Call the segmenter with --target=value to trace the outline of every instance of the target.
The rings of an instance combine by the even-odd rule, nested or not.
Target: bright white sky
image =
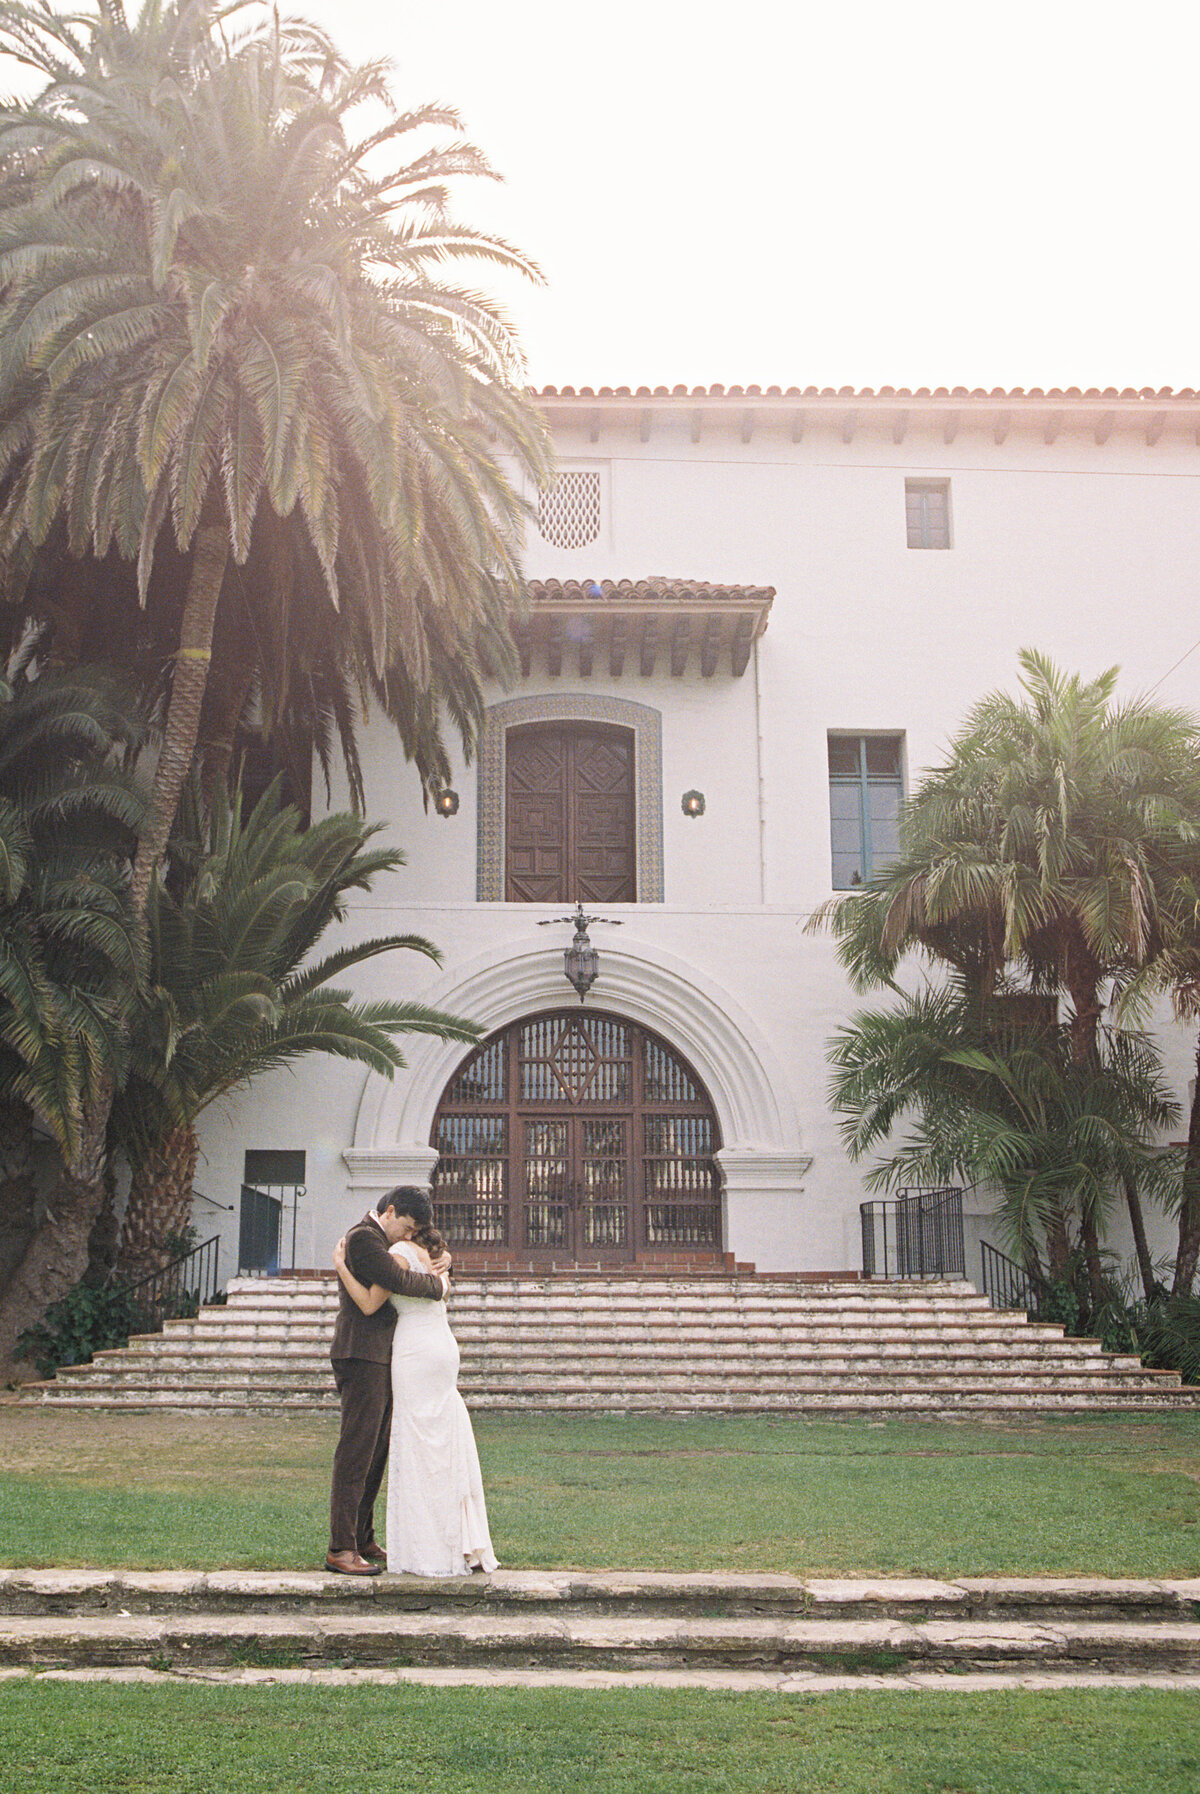
[[[463,189],[456,210],[511,237],[544,267],[548,289],[511,298],[536,384],[1200,386],[1200,244],[1196,75],[1200,62],[1200,9],[1193,0],[990,0],[722,0],[576,0],[285,0],[284,8],[319,20],[351,54],[392,56],[399,97],[457,104],[470,135],[507,179],[503,190]]]

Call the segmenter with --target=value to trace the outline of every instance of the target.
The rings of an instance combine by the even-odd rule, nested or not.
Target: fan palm
[[[1159,955],[1169,934],[1172,894],[1180,869],[1200,843],[1200,778],[1197,771],[1198,724],[1187,714],[1139,700],[1115,705],[1116,668],[1089,682],[1061,673],[1041,655],[1027,650],[1020,655],[1024,700],[993,692],[973,709],[944,766],[929,774],[905,811],[902,857],[856,893],[825,905],[810,925],[833,927],[841,959],[859,988],[892,981],[904,953],[914,950],[957,971],[980,1014],[1014,967],[1031,991],[1067,998],[1070,1053],[1075,1066],[1096,1066],[1100,1023],[1108,996]],[[1078,1211],[1093,1284],[1100,1284],[1096,1205],[1082,1188]],[[1056,1232],[1055,1256],[1061,1260],[1067,1247],[1065,1210]]]
[[[402,853],[368,845],[377,830],[351,814],[330,815],[306,830],[294,808],[280,806],[276,785],[244,816],[241,798],[216,793],[204,851],[151,888],[149,913],[150,968],[132,1031],[132,1073],[114,1104],[113,1122],[133,1168],[121,1246],[122,1267],[132,1276],[160,1268],[164,1242],[187,1226],[198,1147],[194,1124],[208,1106],[261,1074],[318,1052],[358,1060],[386,1077],[405,1064],[396,1036],[415,1032],[468,1041],[479,1035],[473,1025],[416,1003],[388,1000],[363,1003],[332,982],[368,960],[398,951],[414,951],[437,960],[436,948],[419,936],[374,937],[313,959],[324,932],[345,917],[347,893],[368,890],[375,876],[403,865]]]
[[[449,221],[444,182],[489,171],[477,151],[459,141],[396,161],[416,134],[458,123],[445,107],[386,113],[379,128],[356,131],[362,108],[389,106],[384,69],[349,67],[313,28],[269,24],[227,44],[212,0],[149,8],[133,27],[115,0],[93,17],[65,19],[40,7],[9,7],[0,21],[0,48],[19,51],[49,78],[39,96],[0,115],[8,180],[0,215],[0,543],[17,573],[61,519],[72,551],[135,560],[143,599],[165,538],[187,557],[164,739],[134,866],[133,902],[142,911],[195,750],[214,646],[238,637],[218,619],[239,604],[273,649],[293,642],[326,673],[376,691],[428,781],[446,775],[437,711],[442,700],[468,740],[479,710],[480,676],[506,662],[508,610],[520,586],[516,554],[524,512],[511,470],[539,473],[542,437],[521,391],[519,354],[499,311],[486,298],[442,278],[444,263],[472,257],[531,272],[515,250]],[[222,666],[224,726],[239,712],[254,661]],[[290,675],[259,660],[281,706]]]
[[[1157,1134],[1178,1118],[1152,1047],[1143,1036],[1100,1027],[1093,1063],[1083,1067],[1075,1061],[1066,1029],[1022,1026],[997,1015],[982,1028],[973,996],[956,976],[946,987],[906,996],[893,1010],[858,1013],[831,1043],[832,1097],[849,1155],[858,1160],[900,1133],[897,1143],[866,1175],[870,1188],[965,1181],[997,1192],[999,1222],[1022,1261],[1040,1278],[1045,1244],[1052,1243],[1062,1214],[1070,1206],[1086,1207],[1099,1216],[1122,1185],[1137,1185],[1166,1204],[1179,1200],[1177,1156],[1155,1144]],[[1061,1273],[1052,1253],[1048,1270]]]

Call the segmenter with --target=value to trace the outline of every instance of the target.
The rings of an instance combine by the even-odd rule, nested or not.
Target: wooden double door
[[[634,737],[631,730],[614,726],[553,722],[510,729],[506,741],[505,817],[507,902],[636,902],[635,789]]]
[[[642,1252],[717,1252],[720,1248],[720,1202],[714,1158],[719,1142],[713,1106],[689,1066],[655,1035],[616,1016],[566,1011],[520,1021],[477,1048],[445,1091],[431,1138],[441,1155],[433,1184],[437,1215],[453,1247],[493,1248],[536,1263],[626,1263]]]

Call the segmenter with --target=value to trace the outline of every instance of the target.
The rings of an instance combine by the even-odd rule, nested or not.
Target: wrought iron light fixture
[[[453,789],[445,788],[438,792],[435,800],[435,807],[440,815],[447,818],[456,815],[459,809],[459,796]]]
[[[620,920],[584,914],[581,902],[577,902],[576,910],[573,915],[541,920],[540,926],[568,923],[573,924],[575,932],[571,942],[564,951],[564,975],[579,995],[581,1005],[598,975],[599,967],[599,952],[591,942],[587,932],[589,924],[599,922],[609,925],[621,925]]]
[[[681,806],[684,815],[693,818],[698,818],[705,813],[706,801],[703,793],[693,789],[685,792],[682,797]]]

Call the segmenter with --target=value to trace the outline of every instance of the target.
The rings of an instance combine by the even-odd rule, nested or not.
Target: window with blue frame
[[[898,857],[900,812],[903,798],[902,754],[903,736],[899,734],[829,734],[828,741],[833,889],[854,889],[868,877]]]

